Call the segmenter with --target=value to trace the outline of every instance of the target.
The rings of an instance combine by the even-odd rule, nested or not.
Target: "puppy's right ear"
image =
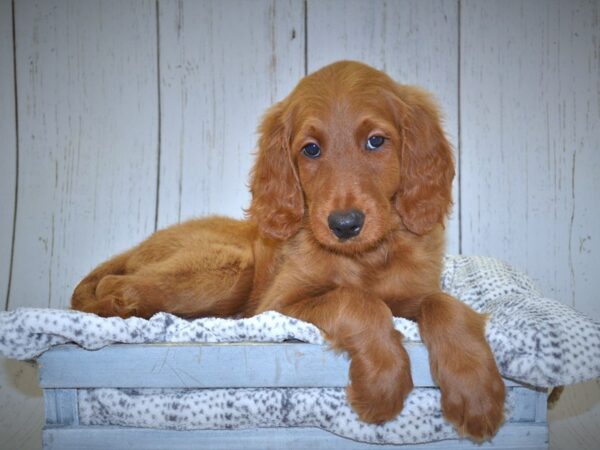
[[[413,86],[397,85],[398,99],[397,103],[401,120],[401,131],[404,138],[400,155],[402,171],[399,190],[395,200],[395,206],[407,228],[414,233],[420,235],[426,234],[437,224],[444,224],[452,205],[452,183],[455,171],[451,147],[443,131],[438,109],[430,94]]]
[[[288,122],[284,117],[285,109],[284,101],[271,106],[264,117],[259,128],[259,138],[257,158],[251,173],[250,187],[252,196],[251,205],[247,212],[248,216],[257,222],[261,233],[268,237],[281,240],[288,238],[299,230],[304,211],[303,196],[298,177],[292,162],[290,147],[291,134]]]

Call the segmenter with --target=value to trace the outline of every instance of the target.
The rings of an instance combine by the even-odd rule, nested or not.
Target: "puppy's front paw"
[[[405,399],[413,388],[408,356],[401,344],[401,337],[394,344],[393,352],[385,351],[380,348],[372,352],[365,352],[353,356],[350,368],[350,378],[351,382],[347,389],[348,401],[361,420],[370,423],[383,423],[396,417],[403,408]]]
[[[457,371],[450,375],[447,370],[443,377],[444,382],[440,384],[442,392],[442,408],[444,415],[457,429],[460,434],[471,438],[477,441],[483,441],[489,439],[495,435],[504,420],[505,385],[497,370],[496,366],[493,364],[488,367],[476,367]]]

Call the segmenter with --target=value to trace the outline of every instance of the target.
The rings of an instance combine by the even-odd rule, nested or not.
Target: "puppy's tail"
[[[73,293],[71,300],[71,308],[78,310],[85,310],[85,306],[96,301],[96,288],[101,279],[108,275],[121,275],[125,274],[126,268],[126,264],[130,256],[130,251],[118,255],[98,266],[78,284]]]

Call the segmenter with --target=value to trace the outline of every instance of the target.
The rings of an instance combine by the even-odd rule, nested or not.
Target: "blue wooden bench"
[[[324,346],[299,343],[266,344],[262,343],[236,344],[116,344],[92,352],[73,345],[56,346],[38,358],[41,386],[44,390],[46,420],[42,442],[45,449],[166,449],[195,448],[220,449],[384,449],[401,447],[356,442],[317,428],[271,428],[179,431],[113,426],[85,426],[80,424],[78,410],[78,390],[93,388],[179,388],[306,387],[342,387],[348,384],[348,359],[327,350]],[[412,448],[460,449],[471,448],[520,449],[545,449],[549,445],[546,415],[546,391],[506,380],[507,388],[514,391],[516,403],[513,415],[491,442],[478,445],[469,440],[447,440],[406,446]],[[415,387],[436,387],[430,375],[426,347],[417,343],[406,343],[411,360]]]

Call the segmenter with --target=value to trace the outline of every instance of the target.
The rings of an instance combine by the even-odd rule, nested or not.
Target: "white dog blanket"
[[[360,441],[397,444],[421,442],[457,437],[454,430],[442,419],[438,389],[417,389],[411,394],[401,415],[395,420],[379,426],[361,423],[346,402],[343,389],[278,389],[155,390],[93,389],[81,391],[79,397],[80,424],[137,426],[173,429],[230,428],[261,426],[316,426]],[[503,376],[535,386],[545,387],[569,384],[600,377],[600,324],[556,301],[544,298],[527,276],[492,258],[455,256],[446,258],[442,281],[443,289],[481,312],[489,313],[487,336]],[[189,321],[164,313],[155,314],[150,320],[138,319],[103,318],[77,311],[21,308],[14,311],[0,313],[0,353],[14,359],[31,359],[58,344],[75,343],[87,349],[96,349],[113,343],[282,341],[296,339],[311,343],[325,343],[319,331],[312,325],[271,311],[248,319],[205,318]],[[416,323],[397,317],[394,324],[408,340],[420,341]],[[511,401],[509,397],[506,414],[510,416]]]

